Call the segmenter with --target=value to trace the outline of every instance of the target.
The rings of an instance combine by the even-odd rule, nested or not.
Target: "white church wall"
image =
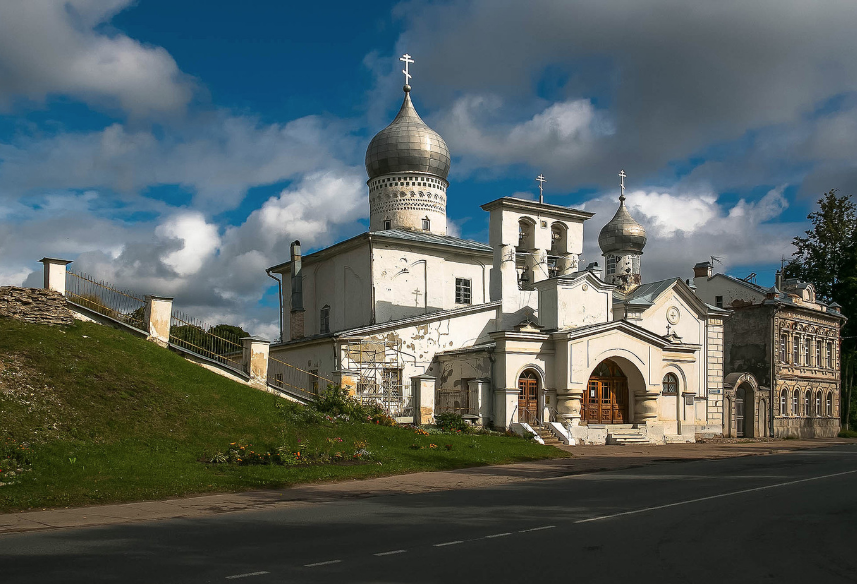
[[[487,302],[490,273],[490,257],[485,258],[423,247],[410,247],[386,244],[375,244],[372,257],[375,285],[375,314],[377,323],[464,306],[455,302],[456,277],[469,280],[471,285],[471,306]]]
[[[682,298],[675,290],[671,289],[657,298],[655,305],[647,309],[643,314],[642,320],[635,322],[640,326],[658,335],[667,335],[667,325],[669,325],[669,333],[677,333],[683,343],[694,344],[704,344],[705,334],[705,321],[697,313],[697,309]],[[669,321],[668,313],[673,308],[677,309],[678,322],[674,324]],[[673,315],[677,314],[673,310]]]
[[[321,309],[326,306],[330,307],[329,320],[330,332],[334,332],[371,324],[371,281],[368,243],[357,248],[346,251],[321,261],[304,266],[304,285],[305,329],[307,337],[320,333],[320,319]]]
[[[327,339],[306,342],[291,346],[271,345],[269,353],[270,357],[306,371],[316,371],[320,377],[335,381],[335,372],[337,368],[333,339]],[[322,379],[318,382],[320,390],[325,390],[328,382]],[[297,372],[293,375],[304,376],[302,372]],[[287,382],[294,377],[287,377],[283,380]],[[304,387],[311,387],[310,383]]]
[[[563,329],[607,322],[611,320],[612,314],[610,308],[612,301],[611,290],[600,286],[596,287],[596,283],[584,276],[574,280],[552,279],[537,283],[535,287],[538,292],[538,313],[539,323],[549,329]]]
[[[408,379],[412,376],[426,373],[439,378],[442,373],[439,361],[434,358],[437,351],[448,351],[472,346],[490,340],[488,333],[493,332],[495,327],[496,307],[487,307],[483,310],[432,320],[418,324],[408,325],[397,328],[383,328],[376,333],[360,336],[366,340],[391,341],[401,346],[403,379]]]

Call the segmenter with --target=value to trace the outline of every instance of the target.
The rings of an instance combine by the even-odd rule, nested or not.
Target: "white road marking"
[[[265,571],[258,571],[249,573],[241,574],[226,576],[226,579],[236,579],[254,576],[269,574],[269,572]]]
[[[308,564],[304,565],[304,567],[315,567],[334,564],[341,563],[342,560],[329,560],[331,561],[326,561]]]
[[[711,500],[786,486],[807,482],[857,473],[857,469],[853,470],[796,480],[753,488],[745,489],[699,498],[682,501],[656,506],[591,518],[578,520],[573,523],[577,524],[591,522],[648,512],[673,507]]]
[[[503,533],[488,535],[483,537],[485,538],[482,539],[488,539],[502,537],[511,535],[511,532],[505,532],[507,533]]]
[[[404,553],[408,550],[401,549],[399,550],[395,550],[386,552],[376,553],[373,555],[378,556],[385,556],[403,553]]]
[[[456,541],[442,542],[444,543],[433,544],[433,547],[441,547],[460,544],[465,542],[462,541],[464,540],[454,540]]]
[[[520,529],[519,533],[524,533],[537,531],[555,528],[557,526],[553,525],[547,525],[549,526],[544,526],[527,529],[521,530]]]

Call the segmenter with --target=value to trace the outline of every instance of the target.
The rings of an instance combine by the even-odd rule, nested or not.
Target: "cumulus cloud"
[[[147,46],[120,33],[108,35],[95,29],[118,12],[132,4],[132,0],[26,0],[0,3],[0,107],[7,108],[19,95],[39,101],[50,95],[69,95],[86,102],[120,107],[135,116],[157,113],[182,111],[193,95],[193,82],[181,72],[173,58],[163,48]]]
[[[464,153],[464,167],[492,167],[523,163],[543,167],[548,171],[556,168],[556,162],[563,166],[584,160],[596,139],[612,133],[613,128],[603,112],[598,112],[589,100],[570,100],[552,104],[520,123],[509,124],[502,119],[503,102],[498,96],[465,96],[458,99],[448,111],[439,115],[437,125],[441,134],[445,136],[454,153]]]
[[[521,155],[517,160],[552,172],[553,185],[606,184],[620,167],[639,177],[662,171],[665,165],[705,152],[707,159],[724,155],[708,148],[714,144],[745,140],[743,155],[730,158],[727,166],[713,170],[717,179],[768,177],[794,160],[814,165],[815,159],[806,150],[805,136],[790,136],[782,150],[779,141],[792,125],[830,116],[829,99],[857,92],[857,39],[849,26],[857,17],[857,4],[832,0],[813,3],[773,0],[696,3],[662,0],[602,2],[598,0],[532,0],[525,11],[513,0],[475,0],[445,3],[409,3],[396,9],[405,29],[396,44],[399,50],[416,56],[414,93],[432,112],[472,103],[488,94],[514,106],[516,112],[550,111],[551,107],[590,102],[607,113],[613,131],[592,133],[584,155],[573,156],[561,148],[537,147],[533,156]],[[468,124],[449,124],[443,134],[463,163],[453,173],[484,165],[490,158]],[[852,145],[847,124],[827,134]],[[779,130],[756,141],[755,132],[773,126]],[[502,170],[507,161],[500,146],[495,169]],[[511,114],[508,118],[524,127],[529,117]],[[775,184],[790,179],[778,174]]]
[[[282,124],[262,124],[255,118],[219,111],[197,116],[170,127],[163,137],[156,137],[152,130],[131,130],[118,122],[98,131],[81,133],[62,133],[52,137],[19,138],[12,143],[0,144],[0,175],[4,188],[0,196],[15,197],[32,190],[47,189],[81,189],[104,188],[127,194],[138,193],[153,185],[177,184],[195,193],[196,201],[210,209],[230,209],[242,200],[249,187],[274,183],[301,175],[310,170],[337,164],[354,145],[346,124],[338,120],[309,116]]]
[[[157,227],[154,232],[156,237],[167,240],[176,240],[181,243],[179,248],[170,252],[161,258],[162,262],[174,270],[178,276],[189,276],[197,273],[205,261],[209,259],[218,249],[220,242],[217,226],[206,221],[202,213],[198,212],[188,212],[171,217]]]

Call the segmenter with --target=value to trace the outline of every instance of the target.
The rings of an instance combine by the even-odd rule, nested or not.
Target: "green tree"
[[[854,405],[853,384],[854,370],[857,363],[857,207],[851,196],[839,196],[834,188],[818,200],[819,210],[807,215],[813,227],[806,231],[804,237],[795,237],[793,241],[796,250],[791,261],[785,266],[785,275],[813,283],[820,299],[828,303],[837,302],[842,306],[842,313],[849,319],[842,330],[841,365],[842,377],[843,419],[847,427],[857,409]]]

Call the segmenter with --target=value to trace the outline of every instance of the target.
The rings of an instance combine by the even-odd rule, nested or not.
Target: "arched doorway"
[[[609,358],[599,364],[591,374],[585,394],[582,412],[583,421],[590,423],[611,424],[625,423],[629,420],[628,403],[628,379],[619,366]]]
[[[538,423],[538,377],[535,371],[531,370],[526,370],[520,374],[518,381],[518,420],[529,424]]]

